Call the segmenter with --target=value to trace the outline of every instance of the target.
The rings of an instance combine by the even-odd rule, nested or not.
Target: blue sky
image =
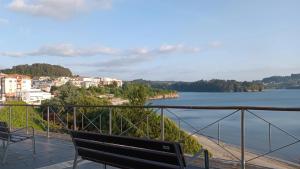
[[[80,75],[101,76],[111,76],[126,80],[140,78],[154,80],[178,80],[191,81],[218,78],[222,79],[253,80],[273,75],[288,75],[292,73],[300,73],[300,1],[296,0],[161,0],[0,0],[0,68],[6,68],[19,64],[43,63],[58,64],[68,67],[75,73]]]

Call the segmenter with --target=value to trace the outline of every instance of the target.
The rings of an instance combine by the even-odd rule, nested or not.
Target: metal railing
[[[5,114],[4,119],[8,121],[10,129],[14,128],[15,118],[16,116],[13,109],[17,107],[22,108],[21,112],[24,112],[22,119],[23,124],[27,127],[34,121],[39,123],[42,129],[47,132],[47,137],[51,137],[51,132],[62,132],[67,129],[80,130],[90,130],[97,131],[101,133],[124,135],[130,133],[130,130],[136,130],[141,136],[153,139],[158,139],[165,140],[166,136],[166,119],[172,119],[175,124],[176,121],[179,131],[176,141],[182,141],[186,139],[197,135],[201,135],[205,136],[229,154],[239,162],[242,169],[245,169],[246,164],[258,158],[265,156],[296,144],[300,142],[300,138],[275,124],[258,114],[265,111],[278,112],[300,112],[300,108],[265,107],[235,106],[164,106],[160,105],[156,106],[112,106],[108,105],[98,106],[71,105],[65,106],[51,106],[17,105],[1,104],[0,111]],[[254,157],[247,159],[245,155],[246,151],[246,121],[245,114],[255,117],[267,124],[268,130],[267,136],[268,138],[268,151],[261,153]],[[225,147],[221,138],[221,123],[227,119],[237,115],[239,116],[239,126],[240,158]],[[221,111],[216,119],[203,126],[199,127],[192,124],[177,112],[202,111],[198,113],[200,117],[203,111]],[[272,130],[273,128],[283,133],[294,141],[272,149]],[[158,135],[150,136],[151,118],[159,119],[159,129],[157,129]],[[203,131],[205,131],[213,126],[217,126],[217,137],[206,135]],[[128,118],[130,113],[140,113],[141,117],[133,120]],[[184,136],[180,130],[187,130],[190,132]],[[37,114],[29,111],[38,111]],[[38,113],[39,117],[35,117]],[[257,111],[260,113],[253,112]]]

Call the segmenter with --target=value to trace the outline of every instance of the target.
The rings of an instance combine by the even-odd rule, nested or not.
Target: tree
[[[140,84],[130,84],[126,86],[125,90],[125,94],[129,101],[129,102],[131,105],[142,106],[146,103],[148,95],[146,94],[149,93],[149,88],[144,85]]]

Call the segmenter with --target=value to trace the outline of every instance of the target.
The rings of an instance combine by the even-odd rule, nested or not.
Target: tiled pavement
[[[0,164],[0,169],[71,169],[73,165],[72,166],[75,151],[72,142],[67,140],[54,138],[49,139],[45,137],[41,136],[36,136],[36,155],[32,156],[32,148],[31,139],[24,142],[14,144],[9,147],[8,152],[7,159],[5,164]],[[99,169],[103,168],[103,165],[92,162],[87,161],[83,161],[83,162],[79,164],[78,169],[92,169],[96,168]],[[0,140],[0,160],[3,156],[2,144]],[[116,169],[113,167],[109,167],[108,165],[107,169]]]

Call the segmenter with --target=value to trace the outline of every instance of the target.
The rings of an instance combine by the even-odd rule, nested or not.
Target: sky
[[[9,68],[15,65],[24,64],[41,63],[58,64],[71,69],[74,74],[85,76],[99,76],[113,77],[125,80],[131,80],[141,78],[151,80],[171,80],[190,81],[216,79],[255,80],[274,75],[288,75],[292,73],[300,73],[300,0],[294,0],[0,0],[0,69]]]

